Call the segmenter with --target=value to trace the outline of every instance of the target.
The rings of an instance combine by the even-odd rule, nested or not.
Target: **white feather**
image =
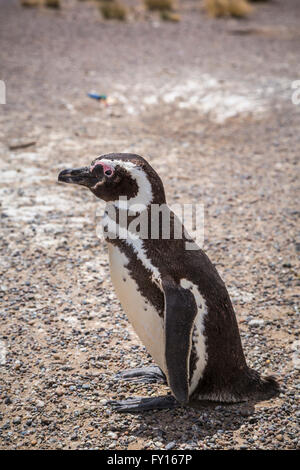
[[[199,381],[203,375],[205,367],[207,362],[207,358],[206,343],[204,333],[204,317],[207,313],[207,308],[204,297],[200,293],[198,287],[190,281],[186,279],[181,279],[180,283],[183,288],[188,289],[193,293],[197,307],[197,313],[194,324],[195,328],[192,338],[196,351],[197,356],[196,367],[193,374],[190,387],[189,394],[192,394],[199,382]]]
[[[161,318],[155,308],[141,293],[136,282],[131,276],[127,268],[129,261],[125,254],[121,252],[119,248],[109,243],[109,256],[112,281],[121,304],[129,320],[137,334],[158,366],[166,373],[164,337],[163,318]]]
[[[145,268],[146,268],[152,272],[152,276],[159,284],[161,277],[158,268],[153,265],[147,255],[144,248],[144,244],[143,240],[136,235],[131,232],[129,232],[126,228],[122,227],[113,220],[106,214],[102,220],[102,224],[103,228],[109,227],[109,232],[119,238],[124,239],[125,242],[132,247],[137,256],[142,262]]]

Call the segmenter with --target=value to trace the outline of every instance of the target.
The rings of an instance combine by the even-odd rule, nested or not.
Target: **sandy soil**
[[[300,105],[293,105],[291,83],[300,78],[299,43],[300,7],[296,0],[259,5],[250,20],[208,20],[195,1],[185,1],[180,24],[163,23],[154,15],[132,14],[126,24],[102,22],[93,2],[64,1],[61,12],[20,8],[18,1],[1,1],[0,28],[0,79],[6,81],[7,105],[0,105],[1,206],[0,367],[0,449],[80,449],[87,448],[110,449],[275,449],[299,447],[297,394],[299,389],[298,293],[300,241],[297,237],[300,134]],[[248,363],[264,374],[274,373],[282,385],[280,397],[266,402],[230,405],[204,404],[200,410],[182,409],[121,416],[112,411],[105,401],[127,396],[165,393],[167,388],[160,385],[134,385],[114,381],[116,371],[151,362],[123,313],[111,286],[106,248],[97,231],[103,206],[82,188],[66,187],[56,182],[59,169],[85,165],[101,153],[131,151],[146,156],[163,179],[169,202],[203,203],[205,210],[205,249],[226,282],[235,307]],[[108,106],[86,97],[92,90],[108,95]]]

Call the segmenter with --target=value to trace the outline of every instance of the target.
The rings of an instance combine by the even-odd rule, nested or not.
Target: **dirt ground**
[[[63,1],[61,11],[22,8],[17,1],[2,0],[0,8],[0,79],[6,82],[6,105],[0,105],[1,208],[0,363],[0,449],[296,449],[299,445],[299,366],[298,312],[300,240],[297,236],[299,205],[300,106],[292,103],[292,82],[300,79],[300,6],[298,0],[276,1],[258,5],[248,21],[208,19],[196,0],[182,2],[180,23],[161,22],[156,14],[144,15],[132,0],[128,22],[103,22],[93,2]],[[167,392],[167,386],[117,383],[113,375],[118,371],[152,362],[149,356],[131,328],[115,296],[110,279],[106,246],[100,237],[99,222],[104,206],[83,188],[59,185],[56,178],[61,169],[86,165],[100,154],[127,151],[145,156],[164,180],[168,202],[202,203],[206,214],[204,247],[228,287],[235,308],[248,363],[263,374],[274,374],[281,383],[281,395],[266,402],[229,405],[204,403],[199,410],[185,408],[136,414],[119,415],[110,409],[107,400],[137,395],[149,396]],[[92,91],[107,95],[107,103],[95,101],[86,95]]]

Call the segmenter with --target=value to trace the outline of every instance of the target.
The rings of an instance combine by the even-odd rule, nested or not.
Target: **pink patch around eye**
[[[99,165],[101,165],[103,168],[103,172],[108,176],[112,176],[114,172],[113,168],[110,166],[100,161],[98,162],[96,162],[92,167],[91,165],[90,171],[92,172],[95,167]]]

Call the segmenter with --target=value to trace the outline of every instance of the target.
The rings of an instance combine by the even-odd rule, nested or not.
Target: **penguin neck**
[[[136,179],[138,187],[138,190],[135,196],[131,198],[124,196],[120,196],[118,200],[107,202],[103,222],[103,227],[107,234],[106,238],[110,239],[116,238],[116,233],[119,233],[121,239],[127,238],[127,235],[134,234],[134,238],[144,239],[148,239],[150,235],[149,233],[151,222],[152,207],[159,208],[166,206],[166,201],[165,194],[162,182],[158,176],[142,172],[142,177],[139,176],[140,180]]]
[[[107,241],[120,246],[124,244],[130,245],[134,247],[161,246],[161,241],[166,239],[177,240],[176,245],[180,247],[184,241],[193,242],[191,238],[186,236],[185,229],[181,221],[170,209],[166,204],[153,204],[137,214],[133,214],[129,211],[121,209],[117,209],[113,204],[109,203],[106,208],[102,222],[104,236]],[[175,247],[175,242],[171,245]]]
[[[102,222],[105,238],[109,240],[114,240],[119,239],[124,241],[129,238],[138,239],[142,242],[151,238],[153,231],[160,233],[159,224],[161,213],[163,214],[170,213],[170,210],[166,204],[166,202],[162,203],[150,203],[145,206],[138,207],[133,205],[123,206],[123,208],[116,207],[116,205],[112,202],[108,202],[106,206]]]
[[[126,206],[125,201],[121,206],[121,208],[117,206],[112,202],[107,203],[106,206],[104,216],[104,224],[113,222],[117,228],[123,229],[127,231],[132,231],[133,224],[146,223],[150,220],[151,216],[151,209],[152,205],[151,203],[146,206],[140,205],[140,207],[131,205]]]
[[[126,195],[119,195],[118,199],[108,202],[106,207],[112,208],[112,206],[116,209],[122,211],[128,211],[128,216],[137,215],[145,211],[150,211],[152,204],[161,205],[166,204],[166,200],[164,188],[162,182],[158,176],[158,175],[153,176],[151,173],[147,174],[143,171],[139,170],[134,177],[137,186],[137,190],[133,197],[128,198]]]
[[[129,216],[135,215],[140,213],[144,211],[150,211],[152,204],[161,205],[166,204],[166,201],[164,189],[160,182],[151,182],[147,180],[147,184],[138,187],[137,194],[133,197],[129,198],[125,195],[120,196],[117,200],[109,202],[108,203],[109,206],[113,205],[117,209],[121,211],[127,211]]]

